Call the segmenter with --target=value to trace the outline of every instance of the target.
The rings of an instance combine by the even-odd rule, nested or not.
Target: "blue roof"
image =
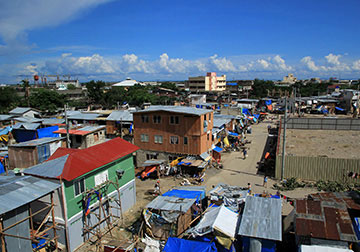
[[[237,85],[236,81],[235,83],[226,83],[227,86],[237,86]]]
[[[224,150],[223,149],[217,146],[216,146],[212,149],[215,151],[219,153],[220,153]]]

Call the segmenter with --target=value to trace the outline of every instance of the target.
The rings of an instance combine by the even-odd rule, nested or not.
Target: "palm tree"
[[[30,107],[29,99],[30,93],[30,87],[29,80],[27,79],[25,79],[21,81],[25,92],[25,99],[27,102],[28,107]]]

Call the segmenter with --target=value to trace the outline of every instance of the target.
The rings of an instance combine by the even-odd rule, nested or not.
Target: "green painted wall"
[[[123,186],[130,181],[134,179],[135,175],[134,165],[133,158],[132,154],[127,156],[92,171],[79,177],[80,178],[85,178],[85,184],[86,186],[85,190],[93,188],[95,185],[95,175],[99,174],[105,170],[109,170],[108,171],[109,180],[116,182],[116,170],[121,169],[125,171],[124,175],[119,181],[119,187]],[[73,184],[74,180],[69,182],[64,180],[65,190],[65,195],[67,207],[67,211],[68,219],[80,212],[84,211],[83,206],[83,202],[84,196],[81,194],[75,197],[75,192]],[[103,188],[102,195],[108,194],[112,192],[117,188],[111,185],[107,188]],[[97,201],[96,194],[92,198],[91,204]]]

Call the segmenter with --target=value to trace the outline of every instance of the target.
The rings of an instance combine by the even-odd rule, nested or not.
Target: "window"
[[[158,158],[158,154],[146,154],[146,156],[147,160],[156,159]]]
[[[211,112],[209,115],[209,121],[211,121]]]
[[[173,144],[178,144],[179,142],[179,140],[177,136],[170,136],[170,143]]]
[[[142,122],[144,123],[148,123],[149,121],[149,116],[147,115],[141,115]]]
[[[81,143],[82,141],[82,136],[80,135],[76,135],[75,138],[76,143]]]
[[[159,115],[154,115],[153,118],[153,123],[157,124],[161,123],[161,116]]]
[[[188,143],[188,138],[186,137],[184,137],[184,145],[187,145]]]
[[[149,136],[146,134],[141,134],[141,142],[149,142]]]
[[[75,196],[77,196],[83,193],[84,191],[85,193],[85,180],[86,179],[82,178],[81,179],[74,181],[74,188]]]
[[[210,134],[207,134],[207,140],[211,139],[210,138]]]
[[[155,135],[154,137],[154,141],[155,143],[159,143],[162,144],[163,143],[163,139],[162,135]]]
[[[206,121],[207,120],[206,117],[206,113],[204,116],[204,120]]]
[[[179,124],[179,116],[170,116],[170,124]]]

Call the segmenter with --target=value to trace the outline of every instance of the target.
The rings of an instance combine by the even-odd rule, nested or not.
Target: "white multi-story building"
[[[208,72],[206,76],[190,77],[187,83],[187,87],[188,87],[190,91],[194,92],[199,91],[225,91],[226,89],[226,75],[218,76],[217,77],[216,72]]]

